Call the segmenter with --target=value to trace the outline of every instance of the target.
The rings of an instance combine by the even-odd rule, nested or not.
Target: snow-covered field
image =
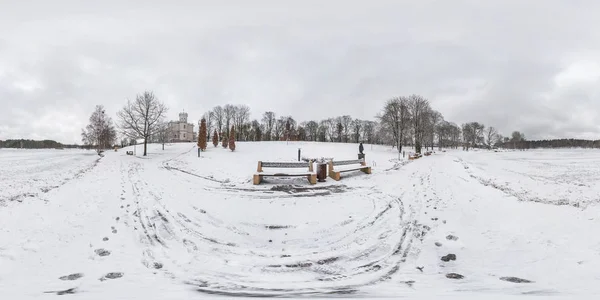
[[[188,299],[223,296],[362,297],[454,296],[459,298],[524,295],[592,296],[600,294],[600,235],[595,233],[600,223],[600,153],[586,150],[559,150],[498,152],[478,151],[448,151],[408,162],[388,147],[365,145],[366,159],[374,174],[343,173],[341,180],[309,185],[305,178],[269,179],[257,187],[251,183],[258,161],[295,161],[300,147],[304,158],[332,157],[337,160],[356,159],[358,145],[286,142],[238,143],[235,152],[212,146],[198,158],[195,144],[153,145],[147,157],[133,156],[124,155],[129,148],[107,153],[100,161],[93,151],[51,150],[0,150],[0,294],[3,299],[34,299],[62,294],[79,299]],[[529,283],[516,283],[508,276],[526,279]]]
[[[36,197],[40,199],[44,199],[43,194],[51,190],[59,187],[66,182],[82,174],[94,166],[99,157],[94,151],[74,150],[46,150],[0,149],[0,207],[10,201],[23,201],[29,197]]]

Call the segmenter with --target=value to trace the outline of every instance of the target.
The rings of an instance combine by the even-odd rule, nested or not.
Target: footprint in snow
[[[117,279],[123,277],[124,274],[120,272],[112,272],[103,276],[103,277],[98,280],[103,281],[104,281],[108,279]]]
[[[75,294],[76,292],[76,288],[70,288],[70,289],[59,291],[47,291],[43,293],[56,293],[54,294],[58,295]]]
[[[79,279],[85,276],[84,275],[83,273],[75,273],[73,274],[68,275],[60,277],[59,278],[60,280],[67,281],[71,281]]]
[[[463,279],[464,277],[463,275],[455,273],[450,273],[446,274],[446,277],[450,279]]]
[[[447,241],[448,240],[452,240],[454,241],[458,240],[458,237],[453,235],[450,235],[446,236]]]
[[[95,252],[97,255],[102,256],[100,257],[108,256],[112,253],[111,252],[105,249],[101,248],[100,249],[96,249]]]
[[[516,277],[501,277],[500,280],[515,283],[533,283],[533,281]]]

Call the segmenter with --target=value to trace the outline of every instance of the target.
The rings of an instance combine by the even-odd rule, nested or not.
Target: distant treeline
[[[539,140],[527,141],[527,140],[515,142],[505,142],[497,146],[502,148],[515,149],[525,149],[548,148],[595,148],[600,149],[600,140],[569,139],[556,139],[552,140]]]
[[[36,149],[61,149],[70,148],[87,149],[91,149],[91,146],[71,145],[67,145],[57,142],[53,140],[40,140],[18,139],[8,139],[10,140],[0,141],[0,148],[13,148]]]

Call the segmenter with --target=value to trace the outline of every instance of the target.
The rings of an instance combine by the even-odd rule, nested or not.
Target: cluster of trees
[[[515,131],[508,137],[502,136],[495,127],[478,122],[469,122],[458,125],[445,119],[441,113],[433,109],[426,98],[415,94],[390,98],[374,120],[362,120],[346,115],[319,120],[311,120],[299,122],[291,116],[278,116],[272,111],[265,111],[259,119],[251,119],[250,108],[245,105],[230,105],[216,106],[202,116],[198,145],[203,151],[210,139],[215,147],[220,143],[225,148],[235,149],[235,141],[303,141],[384,144],[397,148],[397,152],[402,152],[403,146],[413,146],[418,154],[424,149],[462,148],[467,151],[472,148],[492,148],[497,147],[519,149],[546,147],[598,147],[599,141],[573,140],[527,141],[521,132]],[[147,155],[147,142],[166,143],[168,126],[164,121],[168,108],[151,92],[146,91],[127,103],[117,114],[119,130],[123,137],[121,145],[130,144],[139,138],[144,139],[144,155]],[[110,118],[105,115],[103,106],[99,105],[90,118],[90,123],[82,133],[82,139],[87,146],[93,145],[100,151],[116,141],[116,131]]]
[[[261,119],[250,120],[250,108],[245,105],[232,105],[228,104],[224,106],[216,106],[201,117],[206,121],[209,140],[213,135],[213,140],[221,140],[225,137],[230,136],[230,129],[233,125],[237,130],[234,134],[235,139],[241,141],[283,141],[292,140],[331,142],[357,142],[364,140],[376,143],[375,128],[376,122],[354,119],[347,115],[318,121],[314,120],[300,123],[291,116],[277,116],[275,112],[269,111],[263,113]]]
[[[474,122],[465,124],[461,127],[452,122],[446,121],[441,113],[432,109],[428,100],[419,95],[395,97],[387,101],[381,112],[376,117],[376,121],[356,119],[346,115],[320,120],[312,120],[299,122],[291,116],[277,116],[275,112],[271,111],[264,112],[260,119],[250,120],[250,108],[245,105],[233,105],[217,106],[206,113],[201,119],[205,120],[208,134],[207,139],[213,135],[213,140],[224,140],[223,136],[229,136],[229,125],[233,124],[238,130],[235,134],[236,140],[245,141],[306,141],[354,143],[362,142],[374,144],[388,144],[397,148],[401,153],[403,145],[414,146],[417,152],[421,152],[421,148],[432,149],[436,146],[440,148],[457,148],[466,144],[468,148],[486,146],[491,147],[502,141],[495,128],[491,127],[485,132],[485,125]],[[463,136],[463,131],[468,133]]]
[[[167,125],[164,121],[168,109],[150,90],[136,96],[135,101],[128,100],[125,106],[117,113],[118,121],[118,127],[122,136],[121,145],[136,143],[135,141],[140,138],[144,140],[144,148],[143,155],[147,156],[147,144],[153,137],[157,141],[163,143],[163,148],[167,138]],[[95,147],[99,154],[105,149],[113,146],[117,139],[117,132],[111,118],[105,114],[103,105],[97,105],[89,120],[89,124],[82,131],[82,140],[85,145]]]
[[[441,113],[432,109],[428,100],[421,96],[417,95],[394,97],[386,102],[381,113],[376,116],[379,122],[376,126],[380,132],[376,135],[389,141],[401,153],[403,145],[414,145],[416,153],[421,153],[423,146],[427,149],[432,149],[436,144],[439,148],[448,147],[458,147],[460,144],[460,128],[455,124],[445,120]]]
[[[440,149],[461,147],[467,151],[472,148],[484,148],[491,149],[495,147],[522,149],[529,145],[522,133],[515,130],[510,137],[503,137],[494,126],[487,127],[481,122],[468,122],[461,125],[445,120],[443,115],[432,108],[429,101],[421,95],[414,95],[390,98],[374,120],[362,120],[346,115],[320,120],[312,120],[299,122],[291,116],[279,116],[273,111],[264,112],[260,119],[250,119],[250,108],[245,105],[231,105],[217,106],[203,115],[207,128],[207,139],[210,139],[212,134],[214,145],[219,141],[226,147],[225,137],[229,136],[229,129],[232,124],[239,130],[235,133],[235,139],[242,141],[309,141],[328,142],[386,144],[396,148],[402,153],[402,146],[414,146],[417,152],[421,152],[423,147],[428,150],[436,147]],[[592,141],[580,144],[594,144]]]

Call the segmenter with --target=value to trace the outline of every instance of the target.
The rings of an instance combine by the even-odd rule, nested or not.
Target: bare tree
[[[275,121],[273,135],[274,139],[277,141],[281,140],[285,131],[285,127],[287,120],[285,117],[281,117]]]
[[[376,122],[372,121],[364,121],[362,128],[362,135],[363,139],[366,139],[367,143],[371,144],[375,142],[375,136],[376,138],[375,131],[376,127],[378,126]]]
[[[117,134],[111,119],[105,112],[103,105],[97,105],[89,119],[89,123],[84,130],[83,128],[81,134],[83,144],[91,146],[96,146],[96,150],[99,155],[114,143],[117,137]]]
[[[522,133],[518,131],[513,131],[511,137],[511,141],[513,144],[513,149],[517,149],[517,143],[519,143],[525,140],[525,135]]]
[[[343,134],[343,130],[344,130],[342,122],[342,118],[340,117],[338,117],[336,123],[336,131],[338,139],[338,142],[342,143]]]
[[[156,132],[157,142],[161,144],[162,144],[162,150],[164,150],[165,143],[167,143],[169,138],[168,135],[168,130],[169,126],[168,123],[164,122],[162,122],[158,124],[157,134]]]
[[[257,120],[253,120],[250,125],[250,133],[249,140],[256,141],[261,141],[262,139],[263,131],[261,127],[262,127],[259,121]]]
[[[442,114],[437,111],[431,109],[428,111],[427,118],[428,116],[426,128],[427,126],[427,132],[429,147],[433,150],[436,133],[438,132],[439,123],[443,121],[443,117]]]
[[[380,121],[383,130],[390,132],[393,144],[397,149],[399,153],[402,152],[402,144],[404,136],[409,125],[410,120],[409,105],[408,98],[404,97],[394,97],[386,102],[382,113],[377,117]]]
[[[327,139],[331,142],[335,142],[335,137],[337,126],[336,120],[332,118],[328,118],[328,119],[322,121],[324,126],[325,126],[325,133],[326,139]]]
[[[262,121],[264,128],[264,140],[269,141],[271,140],[276,121],[276,117],[275,113],[271,111],[268,111],[263,114]]]
[[[494,146],[498,147],[499,144],[502,144],[504,138],[501,134],[497,134],[496,137],[495,141],[494,142]]]
[[[463,140],[467,151],[471,148],[477,147],[477,144],[484,144],[484,132],[485,126],[477,122],[471,122],[462,125]]]
[[[219,106],[217,106],[213,108],[214,125],[215,125],[219,135],[223,135],[224,134],[223,130],[224,122],[224,112],[223,107]]]
[[[489,126],[485,132],[486,141],[488,149],[490,149],[493,147],[497,140],[498,132],[495,127],[491,126]]]
[[[229,136],[230,134],[229,132],[234,119],[234,117],[236,113],[237,107],[230,104],[226,104],[223,108],[224,118],[224,122],[226,127],[227,133],[226,131],[226,136]]]
[[[120,121],[119,125],[124,135],[133,138],[144,138],[144,151],[143,155],[147,156],[147,145],[148,139],[159,131],[160,127],[159,125],[163,120],[168,110],[165,104],[159,101],[155,96],[153,92],[145,91],[143,94],[137,95],[135,101],[128,100],[127,104],[117,114]]]
[[[341,117],[341,120],[340,120],[343,127],[343,142],[346,142],[346,144],[349,140],[350,133],[352,129],[352,121],[353,121],[352,117],[348,115],[345,115]]]
[[[284,136],[285,140],[292,140],[297,134],[297,123],[293,117],[291,116],[287,116],[283,118],[285,121]]]
[[[235,128],[237,128],[237,132],[236,133],[237,135],[236,140],[241,141],[239,140],[243,140],[242,137],[244,134],[245,129],[245,125],[248,121],[249,123],[250,115],[250,109],[251,108],[246,105],[240,105],[236,107],[234,116],[233,116]]]
[[[207,111],[209,112],[204,113],[202,119],[203,117],[206,121],[207,133],[207,141],[210,141],[211,139],[211,134],[213,131],[214,116],[214,112],[212,111]]]
[[[361,134],[362,130],[361,130],[363,125],[363,121],[358,119],[356,119],[352,121],[352,125],[351,125],[353,132],[353,140],[355,143],[359,143],[361,139]]]
[[[412,125],[414,133],[414,138],[415,150],[417,153],[421,153],[425,128],[424,127],[425,123],[424,121],[425,115],[430,108],[429,101],[423,97],[419,95],[411,95],[408,99],[409,107],[412,119]]]
[[[318,124],[316,121],[308,121],[310,122],[306,122],[303,127],[305,128],[307,139],[311,141],[317,141],[319,125]]]

